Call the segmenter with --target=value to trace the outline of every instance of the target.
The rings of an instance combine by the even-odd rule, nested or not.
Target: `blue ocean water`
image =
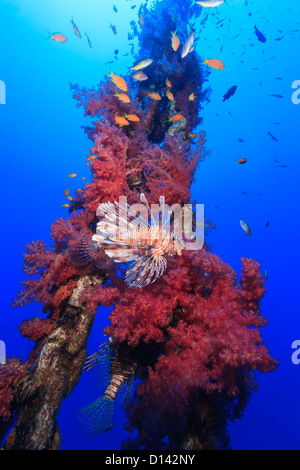
[[[300,106],[292,102],[293,82],[300,80],[298,47],[300,34],[300,5],[297,0],[264,2],[256,0],[225,0],[224,5],[210,11],[196,46],[197,52],[203,57],[218,57],[227,65],[224,71],[212,70],[207,84],[211,89],[210,101],[203,109],[203,128],[207,134],[207,146],[213,153],[199,165],[193,189],[193,198],[205,205],[205,213],[218,227],[207,239],[213,250],[240,273],[240,257],[250,257],[260,262],[263,270],[268,270],[267,292],[262,303],[262,311],[271,323],[262,330],[263,338],[271,353],[281,364],[272,374],[258,374],[259,391],[253,395],[242,419],[229,426],[232,449],[300,449],[297,423],[300,418],[299,404],[300,366],[292,363],[292,343],[300,338],[298,271],[299,267],[299,128]],[[58,0],[2,0],[0,7],[1,80],[5,83],[6,104],[0,105],[0,140],[2,201],[1,258],[2,263],[0,338],[6,345],[8,357],[17,356],[26,359],[33,344],[19,335],[18,326],[24,319],[41,314],[41,306],[33,304],[23,309],[13,309],[11,304],[23,278],[22,259],[25,244],[40,238],[50,245],[49,227],[57,218],[66,216],[63,193],[67,186],[74,190],[77,186],[66,176],[73,172],[89,179],[89,171],[84,162],[90,144],[81,127],[88,122],[81,110],[76,108],[69,89],[69,82],[91,87],[96,85],[110,71],[115,49],[119,49],[118,60],[113,63],[114,73],[125,74],[132,61],[127,38],[130,21],[137,20],[138,9],[142,2],[133,0]],[[73,392],[63,403],[58,418],[62,436],[62,449],[119,449],[121,440],[125,437],[123,412],[116,410],[114,430],[91,440],[85,437],[76,423],[75,412],[96,398],[98,393],[89,374],[84,374]],[[108,309],[103,309],[97,314],[89,341],[89,351],[94,352],[104,339],[102,330],[107,324]],[[68,38],[67,44],[60,44],[48,39],[47,31],[64,33]],[[247,238],[238,223],[242,218],[251,226],[252,236]],[[237,85],[237,93],[226,102],[222,101],[224,93],[233,85]],[[73,17],[83,36],[81,40],[76,37],[70,21]],[[266,36],[266,43],[259,42],[254,32],[254,25]],[[93,44],[90,50],[84,36],[85,30]],[[237,163],[238,157],[249,159],[244,166]],[[118,35],[113,34],[109,23],[117,26]],[[274,141],[268,131],[279,140]]]

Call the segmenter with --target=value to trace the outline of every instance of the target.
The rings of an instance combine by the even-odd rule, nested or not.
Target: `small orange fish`
[[[73,197],[69,196],[66,196],[67,199],[71,201],[73,200]]]
[[[197,137],[197,133],[191,133],[187,136],[193,139]]]
[[[77,191],[81,193],[84,191],[80,188],[77,188]]]
[[[245,164],[247,162],[247,158],[240,158],[240,156],[238,160],[237,160],[239,164]]]
[[[190,101],[194,101],[196,97],[194,94],[195,93],[193,93],[189,95],[188,100]]]
[[[67,176],[71,177],[75,177],[78,175],[74,173],[71,173],[71,174]]]
[[[166,95],[170,101],[175,101],[173,93],[172,94],[169,90],[168,92],[167,90]]]
[[[123,93],[116,93],[112,96],[116,96],[121,102],[125,103],[129,103],[131,102],[130,98],[127,94]]]
[[[67,189],[64,191],[64,195],[67,196],[68,196],[69,192],[69,189]]]
[[[151,94],[149,91],[147,96],[154,100],[161,100],[161,95],[160,97],[159,93],[153,92]]]
[[[172,86],[172,85],[169,79],[167,77],[165,84],[166,82],[166,86],[169,88],[173,87]]]
[[[62,207],[67,207],[68,208],[72,206],[69,204],[63,204]]]
[[[82,177],[82,180],[85,180],[85,177]]]
[[[133,114],[127,114],[125,113],[124,117],[130,121],[133,122],[140,122],[140,118],[137,116]]]
[[[129,125],[129,124],[128,120],[123,117],[116,115],[115,116],[115,120],[116,124],[117,124],[121,127],[125,125]]]
[[[172,117],[168,120],[173,122],[178,121],[184,117],[180,114],[177,114]]]
[[[126,83],[124,79],[120,76],[113,74],[112,70],[111,72],[112,73],[107,76],[111,77],[112,82],[120,89],[125,92],[128,92],[128,88]]]
[[[63,43],[67,42],[67,38],[61,33],[56,33],[52,34],[49,32],[50,37],[48,38],[50,39],[54,39],[56,42]]]
[[[141,26],[145,27],[144,26],[144,19],[142,15],[141,16],[140,14],[139,19]]]
[[[177,34],[177,29],[175,32],[171,32],[172,37],[171,38],[171,43],[172,47],[175,52],[178,50],[180,44],[180,40]]]
[[[220,70],[224,69],[225,67],[224,63],[221,60],[217,59],[209,59],[205,58],[205,61],[200,65],[205,64],[209,66],[209,67],[214,68]]]

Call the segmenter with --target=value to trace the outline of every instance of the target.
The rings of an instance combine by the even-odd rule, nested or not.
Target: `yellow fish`
[[[209,66],[209,67],[214,68],[219,70],[223,70],[225,67],[224,63],[220,60],[218,59],[209,59],[205,58],[205,61],[200,65],[205,64]]]
[[[116,115],[115,116],[115,120],[116,124],[117,124],[121,127],[125,125],[129,125],[129,122],[123,117]]]
[[[149,91],[147,96],[154,100],[161,100],[161,95],[160,97],[159,93],[153,92],[151,94]]]
[[[189,95],[188,100],[190,101],[194,101],[196,97],[194,94],[195,93],[193,93]]]
[[[180,40],[177,34],[177,29],[175,32],[171,32],[172,37],[171,38],[171,43],[172,47],[175,52],[178,50],[180,44]]]
[[[129,70],[133,70],[137,71],[145,68],[149,66],[153,61],[152,59],[144,59],[137,63],[133,66],[129,68]]]
[[[112,96],[116,96],[121,102],[125,103],[129,103],[131,102],[130,98],[127,94],[123,93],[116,93]]]
[[[167,96],[169,100],[174,101],[175,101],[173,93],[172,94],[169,90],[168,92],[167,90],[166,95]]]
[[[127,114],[125,113],[124,117],[130,121],[133,122],[140,122],[140,118],[137,116],[133,114]]]
[[[197,133],[191,133],[187,136],[193,139],[197,137]]]
[[[120,89],[125,92],[128,92],[128,88],[126,83],[124,79],[120,76],[113,74],[112,70],[111,72],[112,73],[108,75],[111,79],[114,84]]]
[[[173,122],[178,121],[184,117],[180,114],[177,114],[172,117],[168,120]]]

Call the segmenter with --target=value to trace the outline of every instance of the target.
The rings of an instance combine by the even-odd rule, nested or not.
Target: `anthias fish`
[[[117,124],[121,127],[125,125],[129,125],[129,123],[127,119],[126,118],[121,116],[115,115],[115,120],[116,124]]]
[[[128,92],[128,88],[126,83],[124,79],[120,76],[113,74],[112,70],[110,74],[107,75],[111,78],[111,79],[114,84],[120,89],[125,92]]]
[[[204,62],[201,64],[205,64],[212,68],[219,70],[221,70],[225,68],[225,66],[223,62],[221,60],[217,59],[209,59],[205,58]]]
[[[160,97],[159,93],[155,92],[148,92],[147,96],[154,100],[159,101],[157,100],[161,100],[161,95]]]
[[[175,32],[171,32],[171,41],[172,49],[176,52],[178,49],[180,44],[180,40],[177,34],[177,29]]]
[[[131,101],[129,96],[125,93],[120,93],[116,92],[113,96],[117,97],[121,102],[126,103],[130,103]]]
[[[63,43],[67,42],[67,38],[61,33],[52,33],[54,34],[49,33],[49,39],[52,39],[56,41],[56,42]]]
[[[174,122],[181,120],[183,117],[181,114],[177,114],[169,118],[169,121]]]
[[[132,114],[127,114],[125,113],[124,117],[130,121],[133,122],[140,122],[140,118],[136,115]]]
[[[156,281],[163,273],[167,266],[167,260],[165,256],[181,255],[182,251],[185,247],[185,242],[177,237],[169,230],[165,229],[166,216],[164,212],[165,206],[164,198],[160,197],[160,205],[162,212],[162,221],[156,221],[145,197],[142,193],[139,198],[146,206],[151,218],[151,225],[129,206],[123,207],[116,202],[114,204],[109,202],[100,204],[97,210],[97,217],[103,217],[97,225],[95,234],[90,241],[84,239],[73,251],[72,260],[76,259],[76,264],[86,265],[94,260],[98,251],[102,248],[105,253],[117,263],[123,263],[132,262],[126,273],[125,281],[128,286],[134,288],[140,288]]]
[[[166,93],[167,98],[171,101],[175,101],[173,93],[168,90]]]

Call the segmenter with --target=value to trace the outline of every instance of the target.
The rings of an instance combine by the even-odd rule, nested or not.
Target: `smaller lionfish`
[[[121,263],[133,262],[126,272],[125,282],[130,287],[140,288],[156,281],[163,273],[167,266],[167,260],[164,255],[181,255],[186,243],[164,227],[169,220],[165,220],[165,204],[164,197],[160,197],[160,206],[162,210],[162,220],[156,220],[143,193],[139,197],[150,213],[151,225],[146,220],[127,204],[123,208],[117,201],[99,204],[96,215],[105,217],[97,224],[96,233],[91,239],[83,238],[72,253],[72,260],[79,265],[86,265],[95,260],[97,254],[101,249],[116,262]],[[170,219],[170,210],[167,215]]]
[[[85,365],[86,370],[92,370],[96,376],[97,384],[106,386],[105,393],[96,400],[78,412],[78,416],[80,424],[83,430],[88,437],[94,437],[99,433],[105,433],[113,427],[114,423],[112,417],[113,417],[114,403],[118,404],[122,407],[126,405],[131,397],[133,384],[137,368],[137,364],[129,359],[129,355],[123,351],[123,353],[115,352],[111,346],[109,341],[106,341],[97,352],[87,358]]]

